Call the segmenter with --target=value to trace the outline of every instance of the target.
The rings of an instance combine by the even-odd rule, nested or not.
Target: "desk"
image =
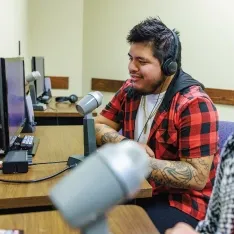
[[[47,109],[44,111],[34,111],[35,118],[35,122],[37,122],[38,126],[43,125],[82,125],[83,123],[83,118],[77,111],[74,103],[66,102],[58,103],[55,101],[55,97],[52,97],[51,103],[47,104]],[[97,116],[97,112],[93,111],[93,116]]]
[[[36,234],[40,233],[51,234],[76,234],[81,233],[77,230],[71,229],[64,221],[60,215],[57,211],[51,211],[47,212],[41,212],[20,214],[8,215],[0,215],[0,228],[11,229],[13,228],[18,229],[23,229],[26,234]],[[110,231],[114,234],[159,234],[159,233],[151,221],[148,216],[142,208],[137,206],[132,205],[130,206],[117,206],[113,209],[112,209],[108,215],[108,220]]]
[[[33,163],[41,162],[62,161],[67,160],[70,155],[79,154],[83,153],[83,135],[82,126],[42,126],[36,128],[34,135],[40,138],[40,143],[36,154],[33,159]],[[30,207],[51,205],[51,202],[48,197],[48,191],[63,175],[63,174],[51,179],[39,183],[21,184],[12,184],[0,182],[1,189],[0,190],[0,209]],[[59,164],[37,165],[29,167],[29,172],[25,174],[10,174],[12,175],[1,174],[1,179],[16,180],[30,180],[45,177],[53,174],[65,168],[66,163],[61,163]],[[144,181],[140,190],[136,197],[152,197],[152,188],[148,182]]]

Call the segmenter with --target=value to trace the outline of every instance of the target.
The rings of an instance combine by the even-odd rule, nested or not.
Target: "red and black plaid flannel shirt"
[[[207,183],[204,189],[200,191],[192,189],[186,190],[173,188],[156,184],[153,180],[149,181],[153,188],[153,196],[162,193],[168,193],[169,205],[177,208],[199,220],[204,219],[208,203],[212,190],[215,177],[216,169],[219,160],[218,143],[218,118],[216,109],[208,96],[200,86],[194,85],[176,93],[170,100],[167,100],[167,92],[152,125],[147,145],[154,151],[156,159],[178,161],[182,158],[196,158],[204,156],[214,155],[214,158]],[[141,95],[134,95],[130,80],[127,80],[116,94],[112,100],[101,113],[104,117],[121,124],[124,136],[130,139],[134,139],[134,132],[136,116],[140,102]]]

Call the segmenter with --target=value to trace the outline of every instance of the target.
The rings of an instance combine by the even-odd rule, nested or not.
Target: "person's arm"
[[[96,141],[98,145],[102,145],[106,143],[115,143],[119,142],[125,138],[125,137],[119,134],[118,131],[119,131],[121,127],[119,123],[121,122],[119,115],[122,110],[123,104],[125,101],[125,97],[127,93],[128,88],[132,86],[130,80],[126,80],[128,81],[125,81],[121,88],[117,91],[112,99],[95,119]]]
[[[164,185],[175,188],[190,189],[202,190],[205,186],[207,182],[209,175],[213,159],[213,156],[205,156],[205,157],[189,159],[181,158],[181,161],[175,161],[161,160],[153,158],[150,158],[150,167],[152,170],[149,178],[153,180],[156,184],[160,185]]]
[[[151,167],[152,171],[150,178],[158,184],[166,185],[174,188],[193,189],[200,190],[204,188],[208,180],[213,159],[213,155],[217,152],[218,136],[218,128],[217,130],[218,122],[217,112],[211,101],[206,98],[200,97],[191,100],[181,107],[182,108],[175,117],[175,120],[177,124],[178,134],[178,155],[181,161],[169,161],[165,160],[151,159]]]
[[[120,129],[120,125],[117,123],[113,121],[108,119],[101,115],[99,115],[99,116],[95,118],[95,123],[96,139],[97,145],[101,146],[102,145],[106,143],[117,143],[125,139],[127,140],[127,138],[126,138],[118,133],[118,132]],[[139,145],[145,149],[147,154],[151,157],[154,157],[154,152],[150,148],[148,145],[139,143]]]
[[[119,124],[113,121],[108,119],[101,115],[100,115],[95,118],[95,122],[96,140],[98,145],[102,145],[106,143],[117,143],[124,139],[125,137],[119,134],[118,132],[120,128]]]

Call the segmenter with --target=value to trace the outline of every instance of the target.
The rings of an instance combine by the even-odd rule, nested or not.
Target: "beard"
[[[141,95],[146,95],[153,94],[157,91],[160,86],[162,86],[160,91],[159,89],[159,92],[161,92],[162,88],[163,88],[163,85],[166,79],[166,76],[164,75],[162,75],[161,79],[156,82],[150,86],[151,87],[147,89],[149,90],[146,90],[134,88],[133,83],[132,82],[132,87],[134,91],[135,91]],[[142,79],[144,79],[143,77]]]

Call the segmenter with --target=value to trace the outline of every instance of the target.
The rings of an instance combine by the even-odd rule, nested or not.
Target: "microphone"
[[[28,75],[25,77],[27,82],[28,82],[28,83],[36,80],[42,77],[41,76],[41,75],[39,71],[34,71],[32,72]]]
[[[69,224],[73,227],[81,229],[81,233],[87,234],[92,233],[99,234],[110,233],[103,230],[96,231],[103,225],[107,225],[105,218],[105,213],[113,206],[123,201],[128,198],[132,198],[138,190],[142,181],[149,173],[149,158],[144,149],[135,142],[130,140],[114,144],[107,144],[98,149],[99,150],[92,154],[74,169],[57,184],[50,192],[50,198],[52,202]]]
[[[88,93],[86,96],[85,96],[76,104],[76,108],[79,113],[84,116],[90,113],[95,109],[101,105],[102,103],[103,96],[101,92],[97,91],[93,92]]]

